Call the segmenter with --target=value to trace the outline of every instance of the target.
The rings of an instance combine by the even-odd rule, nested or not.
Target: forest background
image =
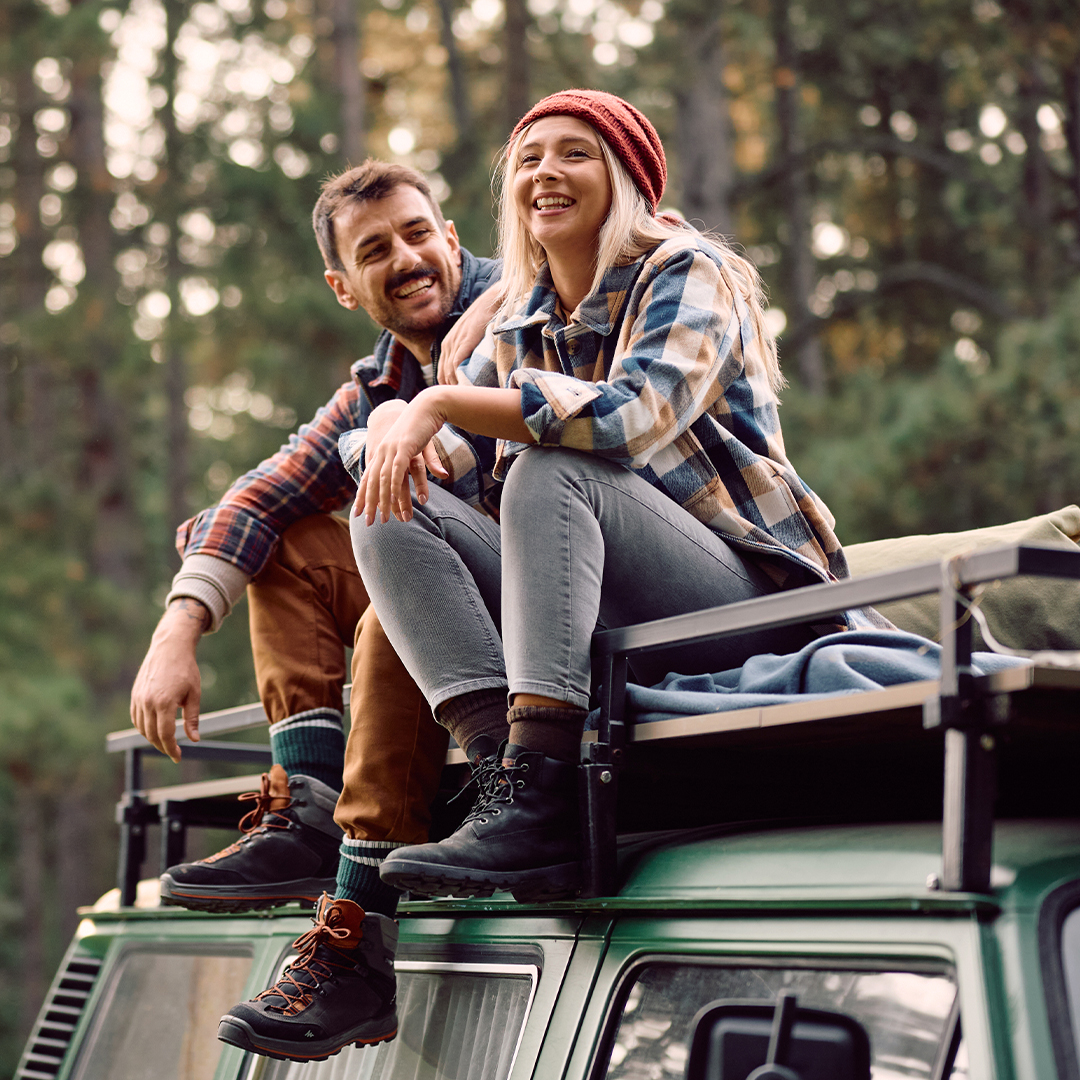
[[[791,460],[836,513],[844,542],[1010,521],[1080,500],[1080,8],[1071,0],[175,0],[3,0],[0,20],[0,815],[0,1075],[9,1075],[77,914],[114,882],[119,761],[104,754],[104,733],[127,725],[127,693],[177,564],[173,531],[315,412],[374,342],[375,328],[338,307],[326,284],[308,220],[323,178],[370,153],[423,168],[471,251],[492,253],[491,162],[512,124],[540,95],[573,85],[604,88],[628,97],[655,122],[669,151],[671,178],[664,205],[736,239],[763,270],[787,379],[782,415]],[[243,610],[201,646],[204,711],[254,699]]]

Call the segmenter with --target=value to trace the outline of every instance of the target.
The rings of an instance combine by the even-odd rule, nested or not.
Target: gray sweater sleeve
[[[186,558],[173,580],[170,591],[166,598],[166,606],[175,598],[188,597],[199,600],[211,613],[211,625],[206,632],[215,632],[238,598],[243,594],[250,577],[235,565],[223,559],[205,554],[193,554]]]

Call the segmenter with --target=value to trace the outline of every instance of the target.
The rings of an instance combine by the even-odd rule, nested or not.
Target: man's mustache
[[[409,283],[416,280],[431,277],[441,280],[441,276],[438,270],[431,266],[420,266],[411,271],[395,274],[388,280],[387,291],[392,293]]]

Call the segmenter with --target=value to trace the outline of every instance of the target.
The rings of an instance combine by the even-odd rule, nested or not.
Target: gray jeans
[[[412,521],[364,524],[363,518],[352,518],[353,547],[364,583],[390,641],[433,708],[447,700],[478,689],[509,686],[510,695],[530,692],[588,709],[591,689],[590,641],[596,626],[615,627],[739,601],[776,591],[770,579],[719,536],[636,474],[591,454],[539,446],[520,453],[511,468],[502,497],[501,527],[433,484],[427,505],[415,504]],[[796,651],[813,636],[807,629],[794,627],[648,653],[633,660],[634,680],[649,685],[670,671],[691,674],[734,668],[756,653]]]

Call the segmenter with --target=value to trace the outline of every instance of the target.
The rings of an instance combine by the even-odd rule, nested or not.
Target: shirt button
[[[567,345],[568,353],[572,356],[577,354],[580,350],[580,342],[576,339],[568,341]]]

